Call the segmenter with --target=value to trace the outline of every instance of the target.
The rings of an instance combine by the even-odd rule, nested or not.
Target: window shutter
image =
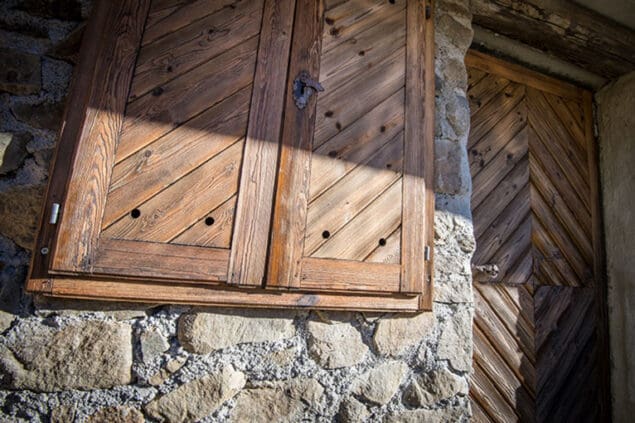
[[[403,311],[431,308],[433,112],[434,96],[432,6],[430,0],[362,1],[263,0],[178,2],[151,0],[99,1],[82,51],[49,188],[28,290],[62,296],[233,305]],[[49,208],[60,203],[59,219],[51,224]]]
[[[432,185],[434,75],[432,71],[432,43],[431,5],[418,0],[351,2],[324,2],[298,1],[289,73],[291,79],[305,71],[317,78],[325,90],[303,110],[287,96],[280,165],[273,224],[268,286],[282,288],[419,294],[430,290],[430,260],[433,198]]]

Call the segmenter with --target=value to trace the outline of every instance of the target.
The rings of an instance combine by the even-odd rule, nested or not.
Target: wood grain
[[[331,291],[352,292],[356,291],[375,292],[398,292],[400,280],[400,264],[375,263],[341,260],[334,260],[315,258],[304,258],[302,262],[301,289],[320,291]]]
[[[261,33],[246,141],[241,173],[238,199],[228,277],[228,283],[243,286],[258,286],[264,283],[271,217],[273,205],[276,171],[282,127],[283,108],[285,103],[287,76],[287,64],[289,58],[295,1],[266,0],[263,19],[264,25]]]
[[[95,260],[96,247],[99,235],[104,207],[104,202],[109,183],[119,131],[123,124],[123,113],[132,75],[137,51],[150,2],[146,0],[137,1],[122,0],[113,3],[101,33],[111,37],[104,44],[104,48],[98,57],[95,69],[100,71],[93,76],[88,102],[88,107],[73,163],[66,196],[61,208],[61,220],[56,245],[51,264],[52,270],[68,272],[90,272]]]

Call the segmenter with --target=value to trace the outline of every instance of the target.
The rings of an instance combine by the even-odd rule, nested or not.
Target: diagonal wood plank
[[[230,248],[232,228],[237,197],[234,195],[222,204],[197,221],[190,227],[168,242],[175,244],[192,245],[206,247]]]

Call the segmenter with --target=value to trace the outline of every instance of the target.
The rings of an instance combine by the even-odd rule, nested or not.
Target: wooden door
[[[468,92],[472,115],[469,142],[470,168],[473,180],[472,208],[477,244],[473,265],[497,265],[499,274],[484,277],[475,273],[474,370],[470,392],[475,421],[493,422],[604,421],[608,418],[607,344],[604,311],[604,298],[595,141],[592,132],[591,95],[586,91],[476,52],[470,52],[467,59],[469,78]]]

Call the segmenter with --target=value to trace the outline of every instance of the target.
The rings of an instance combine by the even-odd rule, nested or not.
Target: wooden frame
[[[98,3],[83,42],[80,62],[72,86],[57,149],[27,286],[28,291],[52,296],[145,302],[152,301],[233,306],[343,309],[413,312],[432,309],[431,258],[424,262],[424,245],[432,245],[434,197],[432,185],[433,166],[434,97],[432,0],[408,0],[408,21],[415,29],[408,37],[407,81],[414,88],[405,101],[414,110],[407,119],[406,127],[412,137],[427,140],[416,144],[406,167],[412,174],[411,182],[404,183],[403,194],[412,197],[412,203],[404,203],[405,225],[410,228],[401,241],[414,247],[404,260],[413,264],[406,269],[397,264],[366,263],[343,260],[324,274],[323,259],[308,259],[301,271],[292,267],[294,249],[287,243],[269,242],[269,227],[253,225],[257,221],[270,221],[275,197],[294,195],[298,193],[274,192],[276,180],[294,173],[287,170],[303,162],[295,156],[307,153],[297,142],[310,142],[310,136],[296,136],[310,131],[315,117],[315,102],[309,103],[309,120],[293,116],[293,100],[285,90],[290,75],[318,65],[303,62],[301,49],[319,50],[319,36],[322,31],[322,3],[305,0],[264,0],[263,21],[271,23],[261,34],[240,182],[232,249],[178,245],[133,240],[100,238],[105,207],[104,194],[108,192],[112,166],[111,159],[117,146],[117,134],[121,133],[124,111],[151,1],[118,0],[111,2],[103,0]],[[266,59],[266,51],[292,55],[289,72],[274,72],[281,64]],[[52,203],[62,205],[58,225],[49,223]],[[284,219],[273,219],[274,234],[286,234]],[[269,271],[267,288],[285,287],[294,291],[261,289]],[[300,172],[294,175],[300,185],[308,177]],[[268,245],[281,245],[282,249],[271,248],[267,271]],[[143,250],[144,264],[132,256]],[[284,102],[287,110],[284,123],[274,118],[283,116]],[[362,264],[373,271],[360,274],[359,269]],[[94,51],[105,51],[94,60]],[[305,215],[289,214],[302,221]],[[289,36],[275,37],[276,31]]]

